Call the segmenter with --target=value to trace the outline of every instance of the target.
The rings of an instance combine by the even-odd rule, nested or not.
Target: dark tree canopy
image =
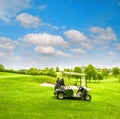
[[[4,71],[5,69],[3,65],[1,63],[0,65],[0,71]]]
[[[77,66],[74,68],[74,72],[81,73],[82,73],[82,71],[81,67]]]
[[[112,71],[113,75],[117,75],[120,74],[120,69],[117,67],[113,67]]]
[[[85,73],[87,74],[87,78],[89,81],[90,82],[93,77],[95,81],[96,75],[96,70],[92,64],[89,64],[85,69]]]
[[[56,67],[55,71],[56,69],[56,72],[59,72],[60,71],[59,67]]]
[[[102,67],[101,72],[103,76],[108,76],[109,72],[107,68],[103,68]]]

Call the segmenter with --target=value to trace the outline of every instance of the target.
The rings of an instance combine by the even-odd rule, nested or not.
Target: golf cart
[[[74,87],[76,86],[77,91],[75,94],[75,89],[71,89],[73,88],[70,86],[65,86],[64,79],[57,79],[54,90],[55,97],[56,95],[58,99],[70,98],[79,99],[83,99],[87,101],[90,101],[91,100],[91,96],[92,95],[88,94],[87,87],[87,80],[85,78],[86,74],[82,73],[68,72],[63,72],[63,75],[64,77],[67,76],[70,81],[69,77],[70,78],[75,77],[77,77],[77,82],[76,82]],[[79,80],[80,82],[78,83],[80,83],[79,87],[77,84]],[[74,79],[75,81],[75,78]]]

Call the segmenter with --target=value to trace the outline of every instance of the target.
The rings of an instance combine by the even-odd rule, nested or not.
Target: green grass
[[[47,76],[33,76],[17,74],[7,73],[2,73],[4,72],[0,73],[0,119],[57,119],[55,118],[64,119],[118,119],[119,117],[120,101],[120,84],[117,79],[113,77],[108,77],[110,78],[106,79],[99,83],[95,82],[96,83],[89,83],[88,86],[93,90],[89,91],[92,96],[92,100],[89,102],[82,100],[75,100],[69,99],[59,100],[54,97],[53,92],[53,88],[49,87],[44,87],[40,86],[40,83],[44,82],[48,82],[55,83],[56,78],[52,78]]]

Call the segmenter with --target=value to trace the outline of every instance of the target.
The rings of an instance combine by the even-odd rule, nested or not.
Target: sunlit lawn
[[[75,100],[69,99],[59,100],[54,97],[53,92],[53,88],[51,87],[44,87],[40,86],[40,83],[45,82],[49,82],[54,83],[56,79],[54,78],[49,77],[45,76],[32,76],[16,74],[2,73],[0,73],[0,118],[3,119],[57,119],[55,118],[64,119],[118,119],[120,114],[119,115],[120,103],[120,84],[116,78],[111,78],[101,81],[103,82],[98,83],[98,82],[94,83],[90,83],[89,82],[88,87],[92,89],[90,93],[92,96],[92,100],[89,102],[82,100]]]

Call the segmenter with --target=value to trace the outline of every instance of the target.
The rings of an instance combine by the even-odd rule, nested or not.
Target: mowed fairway
[[[56,78],[53,78],[45,76],[32,76],[19,74],[5,73],[1,73],[0,71],[0,119],[58,119],[110,119],[119,119],[120,117],[120,84],[117,79],[112,77],[104,80],[99,83],[90,83],[89,82],[88,87],[92,89],[89,93],[93,96],[91,101],[77,100],[68,99],[60,100],[56,99],[53,94],[54,89],[51,87],[46,87],[40,86],[40,83],[44,82],[48,82],[55,83]]]

